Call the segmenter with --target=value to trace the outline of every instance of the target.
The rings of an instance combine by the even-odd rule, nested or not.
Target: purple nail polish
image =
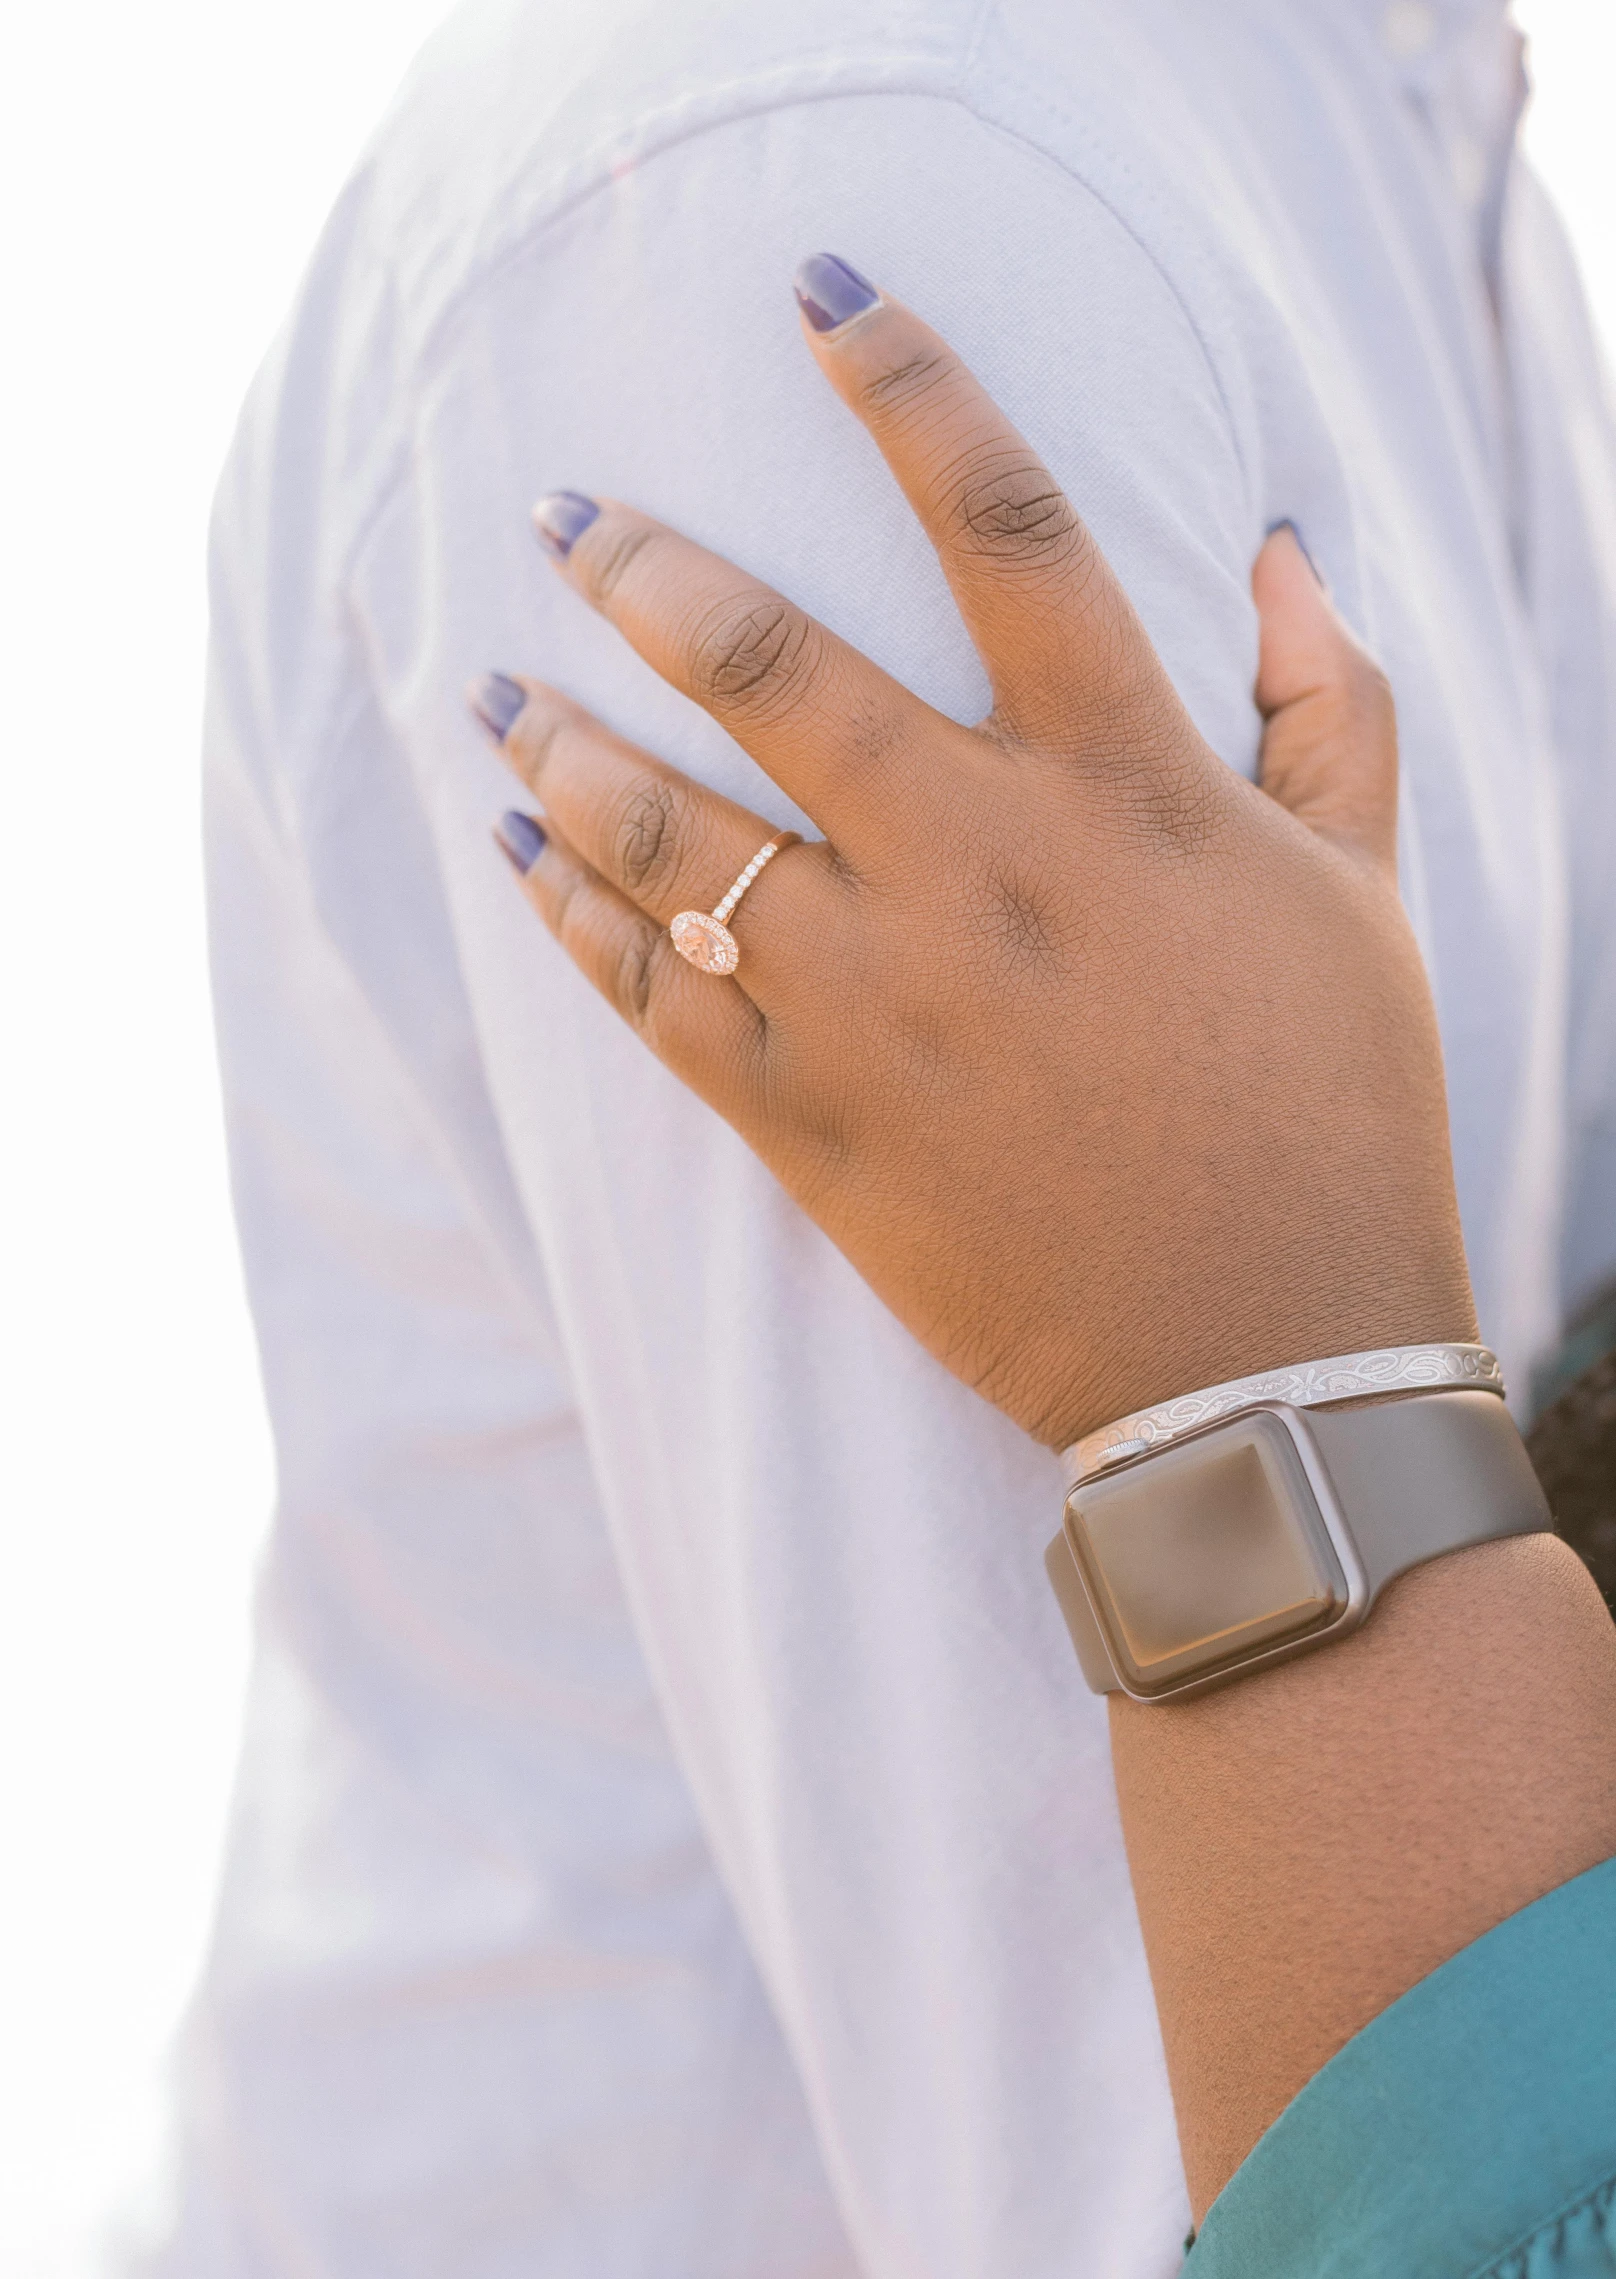
[[[527,703],[527,695],[518,683],[504,674],[493,672],[483,676],[473,684],[468,693],[472,710],[494,741],[502,744]]]
[[[507,811],[494,831],[496,841],[516,871],[524,876],[532,869],[547,842],[545,832],[536,819],[520,811]]]
[[[563,490],[541,498],[532,509],[532,519],[538,539],[556,559],[565,560],[579,536],[598,518],[600,510],[595,501],[575,492]]]
[[[875,307],[881,298],[877,289],[847,262],[830,253],[816,253],[803,260],[795,273],[794,288],[798,303],[811,326],[821,334],[833,330]]]

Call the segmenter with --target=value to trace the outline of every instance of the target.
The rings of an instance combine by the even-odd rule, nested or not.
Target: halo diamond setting
[[[675,948],[686,961],[705,974],[727,975],[735,971],[739,961],[738,946],[726,926],[716,918],[705,913],[693,910],[680,913],[672,920],[669,930]]]

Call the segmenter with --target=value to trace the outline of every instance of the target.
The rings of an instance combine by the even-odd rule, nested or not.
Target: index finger
[[[916,776],[923,737],[935,756],[937,731],[960,732],[849,644],[772,588],[661,523],[614,500],[559,493],[540,500],[533,510],[537,532],[570,581],[662,678],[707,710],[847,856],[890,843],[892,798]]]

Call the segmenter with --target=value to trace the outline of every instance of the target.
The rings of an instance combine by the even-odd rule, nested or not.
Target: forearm
[[[1177,1706],[1112,1702],[1112,1742],[1125,1836],[1161,2021],[1196,2221],[1262,2133],[1337,2048],[1421,1978],[1488,1928],[1616,1850],[1616,1632],[1581,1562],[1553,1538],[1535,1535],[1472,1549],[1415,1569],[1388,1590],[1365,1627],[1341,1645]]]

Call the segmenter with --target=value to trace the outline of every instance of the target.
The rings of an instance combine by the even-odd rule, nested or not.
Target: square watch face
[[[1068,1535],[1120,1675],[1129,1690],[1148,1697],[1253,1653],[1326,1627],[1346,1610],[1350,1592],[1318,1501],[1287,1422],[1275,1412],[1256,1411],[1074,1490],[1068,1501]]]

